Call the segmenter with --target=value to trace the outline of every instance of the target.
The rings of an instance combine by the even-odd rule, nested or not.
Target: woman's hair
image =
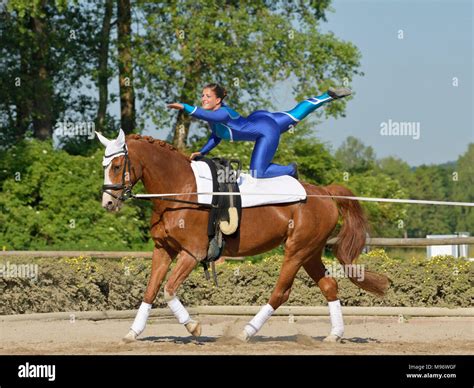
[[[208,88],[212,90],[216,95],[216,97],[221,99],[221,103],[227,95],[227,92],[225,88],[220,85],[216,83],[210,83],[204,87],[204,89]]]

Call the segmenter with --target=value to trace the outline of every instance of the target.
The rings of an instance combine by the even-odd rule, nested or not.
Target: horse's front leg
[[[184,325],[190,334],[197,337],[201,335],[201,326],[200,322],[191,318],[188,312],[176,295],[176,292],[180,286],[194,269],[198,262],[194,256],[187,252],[181,250],[176,265],[173,269],[167,282],[164,288],[164,296],[170,309],[178,320],[178,322]]]
[[[134,321],[128,333],[123,339],[127,342],[134,341],[144,330],[153,303],[158,293],[162,283],[167,273],[174,256],[173,252],[172,252],[160,247],[155,247],[153,252],[151,273],[150,276],[143,300],[140,306]]]

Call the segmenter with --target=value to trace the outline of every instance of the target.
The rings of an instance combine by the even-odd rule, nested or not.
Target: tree
[[[323,34],[317,29],[330,2],[280,2],[258,1],[242,3],[234,1],[196,0],[191,8],[188,3],[174,0],[164,3],[139,3],[139,14],[144,28],[134,41],[135,55],[140,98],[144,113],[140,126],[148,116],[160,127],[173,124],[173,144],[181,149],[185,149],[191,121],[189,117],[179,111],[176,116],[165,108],[166,102],[177,101],[195,104],[201,88],[204,84],[212,81],[224,84],[230,92],[229,96],[233,107],[244,114],[257,109],[272,109],[271,100],[265,92],[277,82],[285,80],[292,76],[298,81],[294,91],[298,100],[314,95],[332,85],[348,84],[358,72],[360,53],[351,43],[339,41],[332,33]],[[342,100],[333,103],[323,112],[328,115],[337,116],[343,113],[346,101]]]
[[[27,30],[26,22],[23,18],[20,22],[13,14],[7,12],[0,12],[0,19],[0,128],[0,147],[5,148],[9,145],[15,143],[23,138],[28,130],[31,126],[31,97],[32,93],[29,80],[30,75],[28,75],[30,59],[25,50],[20,50],[22,42],[20,30],[25,31]]]
[[[281,137],[280,144],[275,159],[276,163],[287,164],[293,162],[297,162],[299,175],[306,181],[318,185],[327,185],[333,183],[337,178],[337,174],[340,167],[340,163],[332,155],[328,146],[322,143],[316,138],[311,136],[310,125],[305,123],[299,123],[298,128],[287,132]]]
[[[458,161],[439,165],[421,166],[412,169],[406,162],[394,157],[388,157],[378,161],[376,171],[386,174],[392,178],[398,180],[407,193],[407,197],[413,199],[470,202],[474,202],[474,182],[473,178],[474,174],[474,145],[470,144],[467,152],[459,157]],[[424,237],[428,234],[451,234],[455,232],[468,231],[472,232],[474,228],[474,216],[471,207],[456,207],[433,205],[408,205],[408,217],[406,222],[408,233],[411,237]]]
[[[474,202],[474,143],[470,143],[466,152],[458,158],[456,168],[451,178],[451,183],[453,186],[453,190],[452,199],[456,201]],[[474,235],[474,212],[472,207],[458,207],[456,210],[456,231],[458,232],[467,231]]]
[[[407,205],[394,203],[370,202],[361,201],[361,205],[366,211],[370,227],[370,233],[372,237],[378,236],[383,237],[404,237],[409,217],[409,209]],[[362,173],[349,175],[348,180],[340,179],[337,183],[341,184],[350,188],[356,196],[367,197],[390,198],[406,198],[407,193],[404,187],[396,180],[381,172],[377,173],[373,170]]]
[[[84,1],[79,4],[72,2],[68,4],[64,1],[50,2],[43,0],[13,0],[8,3],[6,10],[2,15],[0,49],[0,101],[0,121],[2,146],[7,147],[15,143],[29,132],[40,140],[50,139],[56,122],[65,118],[87,121],[97,110],[93,105],[93,97],[83,90],[91,86],[86,82],[91,80],[95,64],[91,59],[97,57],[96,28],[98,20],[95,9],[97,0]]]
[[[38,3],[38,8],[32,12],[29,18],[29,27],[32,32],[33,42],[32,46],[33,48],[31,58],[33,89],[33,127],[34,135],[37,139],[44,140],[51,138],[52,134],[52,129],[53,115],[52,111],[53,91],[49,63],[50,44],[47,33],[48,28],[46,14],[46,0],[40,0]]]
[[[111,22],[113,11],[113,0],[106,0],[104,6],[105,10],[102,23],[102,28],[100,34],[100,42],[98,60],[98,78],[99,102],[96,123],[96,129],[98,132],[102,132],[106,121],[106,115],[108,100],[108,88],[109,72],[108,67],[110,34],[111,26]]]
[[[376,171],[383,173],[400,182],[400,184],[407,188],[412,187],[414,176],[412,169],[406,162],[396,157],[390,156],[378,160],[375,167]]]
[[[43,140],[51,137],[53,116],[52,107],[53,95],[50,72],[50,47],[48,31],[48,13],[46,0],[38,0],[32,5],[23,0],[17,0],[9,3],[9,12],[2,12],[1,43],[2,54],[1,65],[6,71],[2,84],[4,89],[1,94],[6,97],[7,104],[1,108],[9,116],[8,125],[17,127],[16,135],[9,127],[10,136],[3,136],[4,140],[14,141],[23,136],[28,128],[28,123],[32,122],[33,135],[37,138]]]
[[[335,154],[335,158],[339,165],[336,181],[340,184],[347,186],[353,191],[356,196],[386,198],[407,198],[409,188],[406,181],[410,179],[412,174],[409,165],[397,158],[391,157],[377,160],[373,148],[365,145],[357,138],[349,136],[337,150]],[[371,236],[392,237],[404,237],[407,233],[410,209],[407,205],[394,203],[368,202],[361,201],[362,206],[366,210],[371,228]]]
[[[455,232],[455,213],[452,208],[445,206],[423,205],[410,205],[408,227],[409,235],[415,237],[424,237],[428,234],[449,234]],[[451,171],[436,165],[429,166],[423,165],[416,168],[413,173],[414,177],[409,188],[409,196],[414,199],[435,200],[450,200],[449,190],[449,180],[451,176]]]
[[[121,121],[121,126],[124,132],[128,134],[133,132],[135,128],[135,101],[133,81],[131,30],[131,11],[130,0],[117,0],[117,14],[118,48],[119,87],[120,91]]]
[[[369,146],[365,146],[360,140],[350,135],[337,150],[335,154],[336,159],[340,162],[344,170],[350,173],[362,173],[372,169],[375,165],[375,154],[373,148]]]

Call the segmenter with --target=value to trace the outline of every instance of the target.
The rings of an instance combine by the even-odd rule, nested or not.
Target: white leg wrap
[[[267,304],[261,308],[261,309],[249,323],[245,326],[244,331],[247,333],[248,337],[251,337],[257,333],[261,328],[266,321],[270,318],[274,311],[273,306]]]
[[[342,337],[344,333],[344,325],[341,306],[340,301],[336,300],[337,301],[328,302],[329,309],[332,329],[331,330],[331,334],[338,335],[336,336]]]
[[[152,305],[144,302],[142,302],[139,308],[136,316],[131,328],[137,335],[137,336],[141,334],[145,328],[146,324]]]
[[[175,296],[170,300],[168,301],[168,305],[171,310],[175,316],[181,324],[185,324],[189,323],[191,319],[189,313],[176,296]]]

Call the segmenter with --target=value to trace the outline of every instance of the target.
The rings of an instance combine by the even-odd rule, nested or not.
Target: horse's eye
[[[113,166],[113,168],[114,172],[118,172],[120,169],[120,165],[117,165]]]

